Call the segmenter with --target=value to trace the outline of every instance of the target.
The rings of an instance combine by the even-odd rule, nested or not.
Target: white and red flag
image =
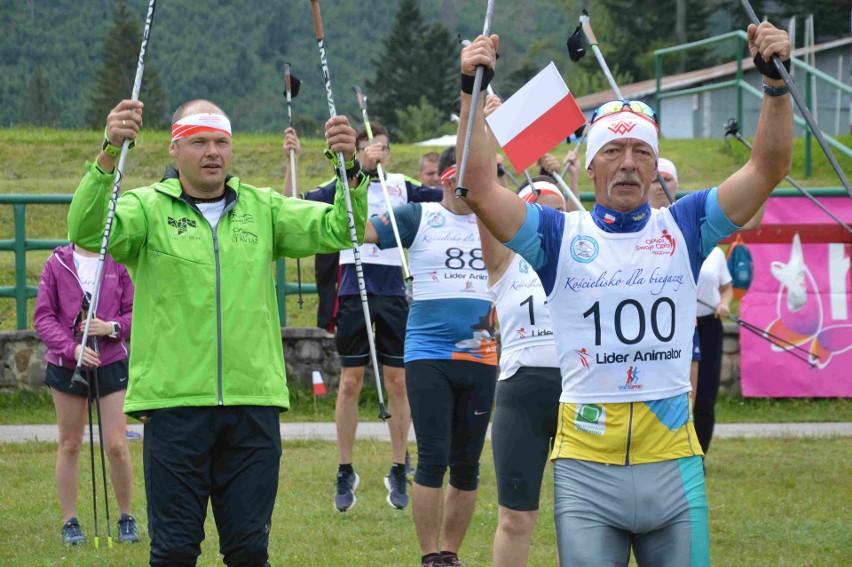
[[[528,82],[486,119],[496,138],[516,170],[522,171],[531,165],[585,123],[585,118],[553,62],[552,62]]]
[[[320,371],[312,371],[312,380],[313,394],[314,396],[323,395],[327,395],[327,390],[321,375]]]

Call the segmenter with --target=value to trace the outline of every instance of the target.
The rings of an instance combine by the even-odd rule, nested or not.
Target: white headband
[[[631,138],[640,140],[650,145],[656,156],[659,156],[657,126],[649,119],[639,114],[624,111],[604,116],[596,120],[590,127],[587,142],[585,167],[588,169],[595,155],[604,145],[614,140]]]
[[[185,116],[178,121],[172,126],[172,142],[184,138],[200,133],[207,132],[223,133],[230,137],[232,135],[230,122],[227,117],[221,114],[211,113],[202,113]]]
[[[676,183],[678,181],[678,177],[676,168],[674,164],[669,160],[665,158],[658,158],[658,170],[661,175],[665,173],[669,174],[673,179]]]

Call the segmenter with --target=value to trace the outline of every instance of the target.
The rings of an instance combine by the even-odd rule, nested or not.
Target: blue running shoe
[[[353,471],[352,473],[342,472],[337,473],[336,484],[337,488],[334,501],[335,509],[340,512],[344,512],[353,508],[356,502],[355,491],[357,488],[360,480],[358,474]]]
[[[82,532],[81,528],[76,517],[72,517],[69,521],[64,524],[61,533],[63,543],[67,545],[77,545],[85,543],[86,539]]]
[[[409,502],[409,497],[407,493],[407,478],[404,470],[398,474],[392,469],[384,479],[384,484],[388,491],[388,495],[386,499],[387,503],[393,508],[401,510],[405,509]]]
[[[118,542],[130,544],[139,542],[137,531],[136,521],[134,517],[128,514],[122,514],[118,521]]]

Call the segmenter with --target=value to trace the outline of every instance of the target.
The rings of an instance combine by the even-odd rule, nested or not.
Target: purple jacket
[[[73,325],[80,311],[84,294],[74,266],[72,244],[55,248],[46,263],[40,278],[34,316],[34,326],[39,336],[48,348],[46,359],[49,363],[69,369],[75,368],[74,350],[78,343],[75,339]],[[126,341],[130,336],[134,287],[125,267],[117,263],[107,254],[105,261],[97,317],[105,321],[116,321],[120,326],[119,337],[113,338],[103,336],[97,338],[102,366],[128,358]]]

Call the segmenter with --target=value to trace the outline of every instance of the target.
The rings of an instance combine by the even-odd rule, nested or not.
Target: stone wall
[[[339,358],[336,352],[334,335],[317,328],[282,328],[282,337],[288,382],[292,384],[311,385],[312,370],[320,370],[327,387],[336,387],[339,381]],[[42,387],[45,369],[44,355],[46,350],[34,331],[15,331],[11,332],[0,332],[0,392],[8,392],[23,388],[34,390]],[[735,324],[726,322],[721,377],[721,388],[723,392],[740,394],[739,327]],[[370,385],[374,384],[372,369],[368,366],[364,384]]]
[[[289,383],[311,385],[312,371],[320,370],[327,387],[336,387],[339,381],[339,358],[336,351],[334,335],[317,328],[282,328],[282,340],[285,356],[286,370]],[[46,365],[44,358],[47,350],[35,332],[29,331],[0,332],[0,392],[10,392],[21,388],[35,390],[43,386]],[[373,372],[368,368],[365,381],[368,385],[373,383]]]

